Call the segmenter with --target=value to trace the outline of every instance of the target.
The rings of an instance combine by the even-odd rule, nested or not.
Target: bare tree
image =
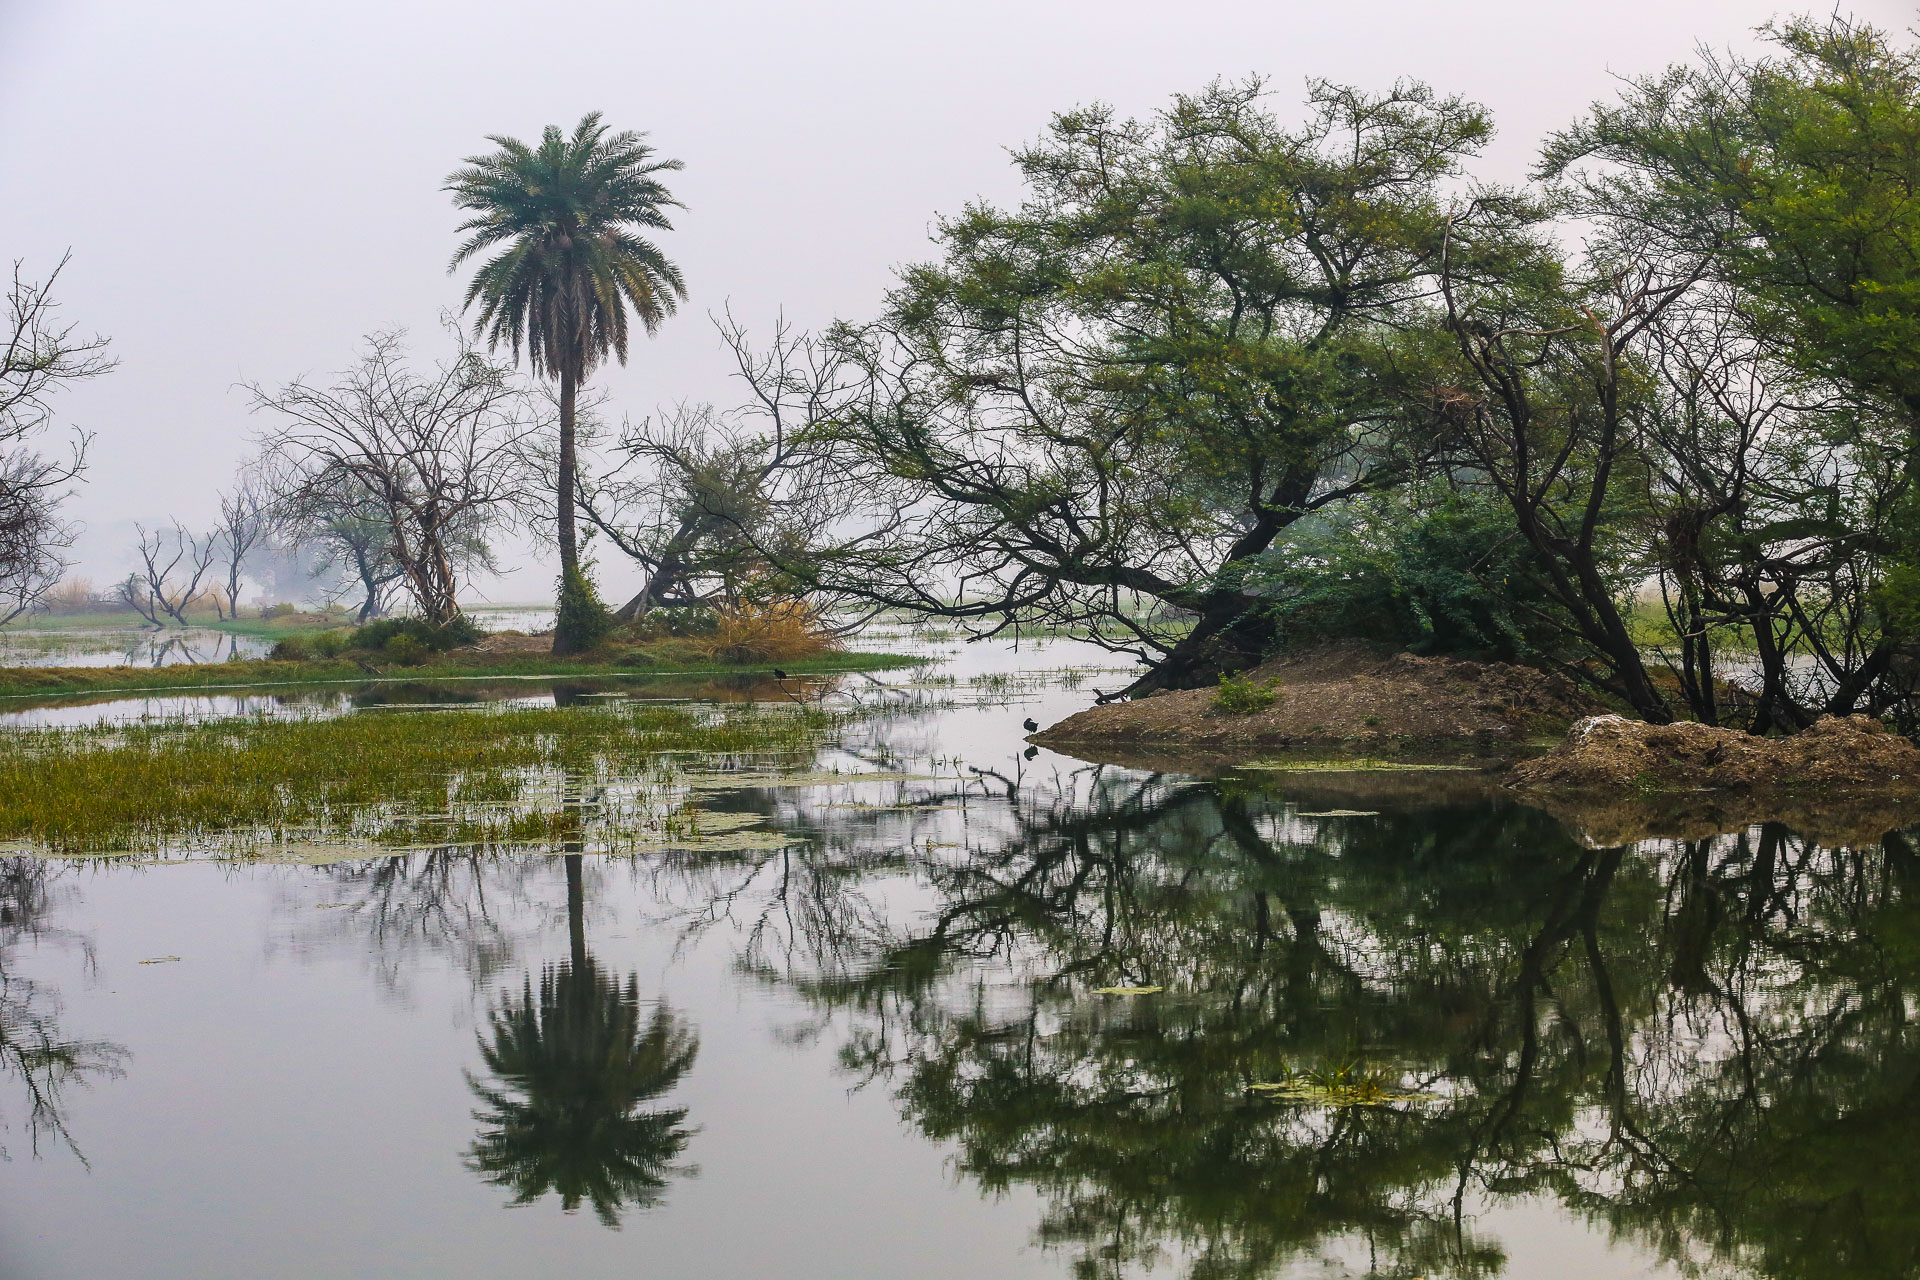
[[[264,492],[260,475],[253,469],[244,470],[233,486],[221,495],[219,520],[213,535],[225,573],[221,594],[226,616],[237,617],[242,575],[248,555],[267,538],[272,528],[271,502]]]
[[[68,567],[63,555],[76,536],[76,528],[60,518],[59,508],[70,487],[83,473],[89,436],[76,432],[64,457],[49,459],[24,443],[47,429],[52,420],[51,399],[63,387],[107,372],[114,364],[106,355],[107,340],[99,336],[83,337],[56,319],[53,288],[68,259],[64,257],[44,281],[27,280],[16,260],[0,329],[0,625],[34,607]]]
[[[799,590],[810,557],[845,506],[835,501],[832,456],[812,427],[828,418],[841,392],[841,362],[837,352],[779,322],[766,349],[752,347],[743,328],[728,314],[715,321],[748,390],[748,402],[724,413],[707,404],[682,405],[659,420],[627,425],[615,449],[620,460],[597,478],[582,472],[577,500],[586,521],[641,567],[646,576],[642,589],[617,612],[624,620],[654,608],[737,600],[754,589]]]
[[[277,504],[283,518],[297,525],[337,521],[345,512],[372,522],[419,613],[436,625],[451,621],[459,612],[458,593],[465,574],[492,566],[489,538],[515,515],[515,503],[525,491],[522,457],[523,440],[542,426],[541,401],[501,367],[483,358],[454,327],[460,350],[426,377],[408,368],[403,331],[371,334],[359,362],[323,387],[298,379],[275,393],[252,386],[256,409],[270,411],[280,420],[261,439],[280,486]]]
[[[217,533],[196,537],[177,521],[169,528],[150,532],[136,522],[139,539],[137,550],[142,565],[121,585],[121,599],[156,628],[163,627],[168,617],[182,626],[189,625],[185,610],[194,602],[219,553],[220,541]]]

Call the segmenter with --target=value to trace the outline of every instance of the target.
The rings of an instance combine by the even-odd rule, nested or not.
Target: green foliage
[[[1797,19],[1766,29],[1775,52],[1757,59],[1717,57],[1632,82],[1618,103],[1596,105],[1587,121],[1551,140],[1542,163],[1544,175],[1576,177],[1577,212],[1623,216],[1638,228],[1657,229],[1687,250],[1708,253],[1713,269],[1742,289],[1754,314],[1771,326],[1792,353],[1810,368],[1920,407],[1920,205],[1912,196],[1920,184],[1920,50],[1895,46],[1884,32],[1837,15],[1825,20]],[[1604,170],[1580,172],[1588,160],[1604,162]]]
[[[338,658],[351,644],[356,633],[353,629],[337,628],[324,631],[300,633],[284,636],[275,642],[270,651],[270,659],[277,661],[296,661],[300,662],[323,661]]]
[[[839,334],[854,366],[875,372],[873,397],[854,403],[833,430],[876,501],[916,504],[886,544],[864,539],[833,565],[865,596],[925,607],[930,568],[966,579],[972,609],[1056,626],[1113,622],[1149,598],[1165,605],[1142,628],[1170,644],[1196,613],[1216,621],[1244,616],[1248,605],[1224,570],[1259,552],[1312,502],[1397,482],[1426,443],[1421,391],[1436,379],[1450,352],[1429,305],[1448,221],[1444,191],[1491,133],[1482,108],[1407,82],[1381,95],[1315,82],[1301,122],[1277,119],[1261,84],[1213,84],[1143,121],[1097,106],[1060,114],[1043,140],[1015,154],[1027,194],[1017,209],[976,205],[939,226],[940,260],[908,269],[875,324]]]
[[[1462,653],[1525,662],[1564,648],[1563,632],[1547,623],[1558,611],[1539,573],[1537,557],[1516,533],[1506,504],[1488,495],[1465,495],[1434,486],[1365,501],[1344,514],[1299,524],[1249,571],[1248,582],[1265,597],[1283,643],[1342,638],[1369,640],[1422,653]]]
[[[346,645],[354,650],[393,652],[393,642],[406,639],[421,652],[441,652],[474,644],[484,637],[485,632],[464,615],[457,615],[447,623],[439,626],[421,618],[393,618],[379,620],[351,631]]]
[[[681,161],[657,159],[641,133],[626,131],[610,135],[597,112],[584,116],[570,138],[549,125],[536,148],[510,137],[491,136],[497,151],[469,158],[446,182],[457,207],[471,215],[458,229],[467,236],[454,256],[452,267],[493,248],[500,251],[480,265],[466,291],[465,305],[481,304],[474,332],[517,353],[524,345],[534,372],[583,378],[610,353],[624,363],[628,352],[629,307],[650,334],[686,294],[681,272],[641,231],[671,228],[664,211],[680,205],[656,175],[683,168]]]
[[[362,839],[374,846],[467,841],[552,841],[581,835],[581,812],[557,802],[553,775],[639,777],[663,752],[810,752],[839,721],[815,710],[768,711],[746,703],[715,716],[684,707],[483,709],[431,716],[349,714],[325,719],[269,719],[13,733],[0,738],[0,837],[63,853],[204,849],[243,856],[278,843]],[[646,814],[628,810],[601,832],[611,842],[646,838]]]
[[[1214,709],[1228,715],[1249,715],[1268,709],[1275,700],[1281,682],[1277,676],[1263,681],[1256,681],[1250,676],[1236,676],[1223,672],[1219,679],[1219,687],[1210,703]]]
[[[590,578],[582,570],[574,569],[562,574],[559,584],[555,628],[555,652],[562,654],[582,653],[592,649],[614,628],[614,620],[600,599]]]

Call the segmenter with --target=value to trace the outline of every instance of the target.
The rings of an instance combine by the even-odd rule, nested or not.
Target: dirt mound
[[[1034,743],[1063,748],[1075,743],[1203,746],[1228,753],[1255,746],[1363,744],[1392,739],[1454,739],[1484,737],[1509,740],[1561,732],[1571,721],[1600,709],[1564,678],[1525,667],[1398,653],[1343,643],[1288,653],[1244,675],[1257,685],[1277,679],[1272,705],[1249,714],[1230,714],[1215,707],[1216,689],[1162,692],[1139,700],[1093,707],[1032,736]]]
[[[1612,714],[1582,719],[1551,752],[1514,768],[1512,785],[1525,788],[1547,787],[1592,790],[1695,791],[1819,790],[1827,797],[1892,792],[1920,792],[1920,749],[1867,716],[1826,717],[1798,735],[1774,739],[1693,723],[1654,726]]]

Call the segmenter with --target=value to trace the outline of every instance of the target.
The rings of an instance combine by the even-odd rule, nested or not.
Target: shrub
[[[349,633],[348,647],[358,650],[385,651],[390,640],[397,636],[408,636],[426,651],[440,652],[476,643],[485,636],[480,628],[464,615],[457,616],[441,627],[419,618],[403,618],[383,619],[358,628]]]
[[[556,615],[554,652],[560,654],[581,653],[593,648],[613,629],[614,620],[600,599],[592,582],[583,571],[576,571],[562,575],[559,585]]]
[[[1298,521],[1251,570],[1248,583],[1272,601],[1268,607],[1285,642],[1356,638],[1425,653],[1468,653],[1518,663],[1558,654],[1565,647],[1564,632],[1551,622],[1562,612],[1549,592],[1535,556],[1513,531],[1511,513],[1491,497],[1418,487],[1365,499],[1340,515]]]
[[[388,637],[380,649],[381,654],[390,662],[403,666],[417,666],[426,660],[431,651],[421,640],[406,632],[396,632]]]
[[[1268,709],[1274,701],[1280,681],[1277,676],[1262,682],[1253,680],[1251,676],[1237,677],[1222,672],[1218,690],[1211,701],[1213,708],[1227,715],[1247,715]]]
[[[764,603],[744,602],[717,610],[713,633],[695,641],[710,658],[733,663],[761,663],[795,661],[816,656],[838,647],[837,642],[826,630],[816,610],[802,599],[784,598]]]
[[[310,661],[336,658],[347,648],[354,633],[348,629],[333,629],[325,631],[302,633],[283,637],[274,644],[269,655],[271,659],[293,661]]]
[[[299,613],[299,609],[291,603],[283,601],[261,609],[258,614],[262,620],[271,621]]]

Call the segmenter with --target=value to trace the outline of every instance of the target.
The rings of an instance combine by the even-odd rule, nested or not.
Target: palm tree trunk
[[[575,523],[576,454],[575,447],[576,400],[578,379],[570,369],[563,368],[560,380],[558,478],[556,498],[557,534],[563,579],[572,577],[579,569]]]
[[[584,919],[583,856],[578,853],[569,853],[564,856],[567,887],[570,957],[574,973],[584,973],[589,961],[586,947]]]

